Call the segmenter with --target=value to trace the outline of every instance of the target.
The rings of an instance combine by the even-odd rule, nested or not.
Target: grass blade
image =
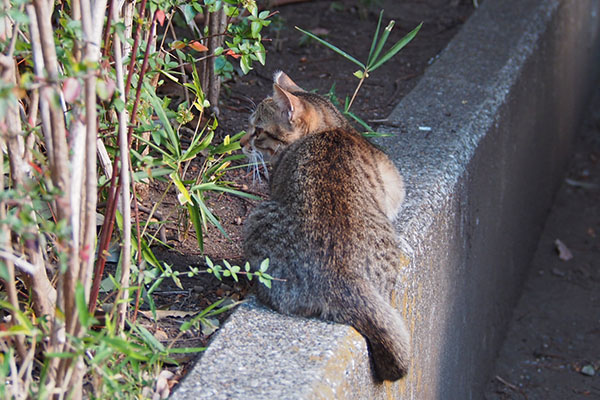
[[[372,67],[372,64],[378,62],[376,61],[380,54],[395,24],[393,20],[389,22],[389,23],[385,29],[381,38],[378,43],[372,58],[368,64],[368,70],[371,71],[376,69]]]
[[[193,186],[189,189],[193,192],[196,191],[204,191],[208,190],[225,192],[236,195],[241,197],[245,197],[254,200],[261,200],[260,197],[241,191],[225,186],[221,186],[216,184],[212,182],[208,182]]]
[[[414,38],[424,23],[420,23],[417,27],[410,32],[401,39],[383,56],[372,66],[370,70],[373,71],[382,65],[401,50],[405,46]]]
[[[374,37],[372,42],[367,61],[367,66],[371,63],[374,50],[377,43],[377,40],[379,36],[380,27],[384,10],[381,10],[377,26]]]
[[[231,240],[231,239],[218,220],[203,201],[200,200],[200,196],[195,193],[194,192],[193,197],[196,201],[198,205],[203,218],[208,219],[209,222],[214,226],[223,234],[225,238]]]
[[[360,125],[369,132],[373,132],[373,129],[363,120],[357,116],[353,113],[349,111],[345,111],[344,114],[352,118],[353,119]]]
[[[365,65],[361,62],[352,56],[342,50],[310,32],[304,30],[296,26],[295,28],[303,33],[308,36],[322,44],[335,52],[364,69]]]
[[[167,134],[169,140],[173,147],[178,158],[181,154],[181,148],[179,138],[173,129],[170,121],[168,117],[161,101],[158,97],[154,92],[152,87],[146,82],[143,84],[145,98],[149,101],[153,108]]]
[[[186,204],[189,213],[192,224],[196,233],[197,242],[199,247],[199,251],[203,252],[203,226],[201,221],[200,214],[198,207],[194,204]]]

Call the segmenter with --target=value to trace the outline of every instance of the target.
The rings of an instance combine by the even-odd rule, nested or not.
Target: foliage
[[[205,202],[210,192],[253,197],[232,187],[224,174],[240,156],[234,154],[243,132],[217,137],[218,97],[221,78],[229,79],[236,70],[246,74],[255,62],[266,63],[260,30],[269,24],[270,12],[259,10],[255,0],[169,0],[126,2],[120,6],[106,0],[50,3],[9,0],[0,5],[0,215],[0,267],[2,315],[7,323],[0,331],[0,379],[3,398],[81,398],[136,397],[139,390],[154,381],[175,350],[166,348],[140,325],[128,320],[130,304],[135,300],[134,316],[143,300],[152,308],[152,293],[165,278],[178,278],[172,269],[160,263],[152,253],[151,245],[160,240],[161,223],[176,222],[172,214],[154,223],[157,208],[168,191],[175,192],[202,250],[205,228],[211,223],[227,236],[217,217]],[[112,286],[108,313],[100,325],[96,315],[105,262],[111,255],[111,243],[117,243],[117,272],[109,280]],[[138,202],[148,185],[161,180],[166,188],[143,219]],[[209,318],[236,305],[217,303],[196,315],[190,325],[210,323]],[[159,88],[166,81],[180,86],[183,100],[159,97]],[[255,273],[244,272],[268,285],[267,263]],[[175,26],[195,32],[194,39],[176,38]],[[222,274],[237,279],[237,267],[228,264]]]
[[[299,31],[311,38],[360,67],[360,69],[354,72],[354,76],[360,80],[351,98],[346,97],[342,108],[343,114],[360,124],[363,128],[367,129],[367,133],[372,135],[375,134],[370,126],[356,115],[350,111],[352,105],[365,80],[369,77],[371,73],[387,62],[393,57],[414,38],[422,26],[422,23],[390,47],[386,52],[382,54],[383,49],[395,24],[393,20],[387,25],[380,37],[383,14],[383,9],[380,13],[376,30],[372,39],[369,54],[367,60],[363,63],[353,56],[309,31],[296,27]],[[335,98],[335,89],[333,86],[330,92],[330,97]]]

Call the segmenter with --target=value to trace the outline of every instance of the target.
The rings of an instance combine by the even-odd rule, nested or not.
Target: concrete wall
[[[486,0],[411,93],[403,99],[390,116],[387,129],[396,135],[380,141],[405,176],[409,191],[397,227],[407,261],[397,293],[396,306],[403,311],[413,337],[413,361],[408,377],[396,383],[373,384],[364,339],[351,328],[315,320],[285,317],[264,308],[252,301],[240,307],[222,328],[200,360],[175,392],[172,398],[241,399],[384,398],[407,399],[479,399],[511,311],[566,160],[571,139],[598,72],[600,49],[600,0]]]

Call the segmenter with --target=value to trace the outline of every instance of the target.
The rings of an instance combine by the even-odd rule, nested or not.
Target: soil
[[[385,48],[394,43],[423,21],[423,26],[416,38],[395,57],[373,73],[365,82],[351,110],[377,128],[377,122],[387,117],[400,99],[414,87],[428,65],[432,63],[474,10],[473,0],[420,0],[406,1],[382,0],[331,1],[304,1],[268,8],[277,13],[264,35],[267,54],[265,67],[255,63],[254,68],[249,74],[224,83],[221,97],[218,136],[232,135],[246,128],[249,116],[255,104],[271,93],[273,72],[283,70],[306,90],[314,90],[322,94],[328,93],[335,82],[336,95],[341,98],[352,95],[358,82],[353,73],[358,67],[314,41],[308,41],[294,26],[312,31],[361,60],[366,60],[381,8],[385,10],[382,27],[393,19],[396,23]],[[192,229],[186,225],[185,210],[179,206],[175,192],[169,189],[159,209],[162,220],[178,222],[166,224],[166,236],[169,249],[154,245],[153,250],[157,257],[179,271],[187,271],[190,265],[205,269],[204,255],[217,262],[225,259],[239,266],[242,262],[241,235],[244,220],[258,202],[224,194],[208,196],[208,205],[218,217],[229,238],[225,238],[215,227],[209,226],[204,238],[204,253],[200,252]],[[166,310],[197,312],[224,297],[234,300],[242,299],[250,288],[243,276],[238,283],[230,279],[222,282],[207,274],[189,278],[183,276],[181,288],[167,278],[153,296],[158,308]],[[181,319],[176,312],[156,322],[140,320],[164,343],[180,347],[205,346],[211,331],[192,330],[178,337]],[[254,182],[245,169],[235,169],[227,172],[226,179],[232,181],[235,186],[266,199],[267,188],[265,183]],[[150,208],[158,201],[166,187],[157,182],[144,197],[143,206]],[[186,363],[177,372],[178,377],[185,373]],[[221,323],[227,314],[221,314],[215,324]],[[191,172],[200,167],[192,164]]]
[[[600,88],[598,88],[591,104],[576,144],[568,172],[556,198],[539,243],[522,296],[514,312],[507,335],[486,390],[486,400],[513,399],[600,399],[600,207]],[[563,243],[572,255],[565,251],[561,254],[557,249],[557,239]]]

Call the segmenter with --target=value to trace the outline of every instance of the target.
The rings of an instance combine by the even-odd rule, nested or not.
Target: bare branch
[[[123,241],[121,262],[122,268],[120,296],[117,299],[118,309],[117,328],[120,332],[124,329],[125,321],[127,314],[128,303],[126,300],[129,295],[128,288],[129,288],[131,253],[131,207],[129,167],[130,163],[129,156],[129,147],[127,123],[129,119],[125,107],[119,113],[119,146],[121,158],[120,183],[122,187]],[[119,36],[115,34],[114,41],[114,54],[117,85],[120,95],[122,101],[125,102],[125,94],[123,66],[121,42]],[[118,301],[122,295],[124,301]]]

